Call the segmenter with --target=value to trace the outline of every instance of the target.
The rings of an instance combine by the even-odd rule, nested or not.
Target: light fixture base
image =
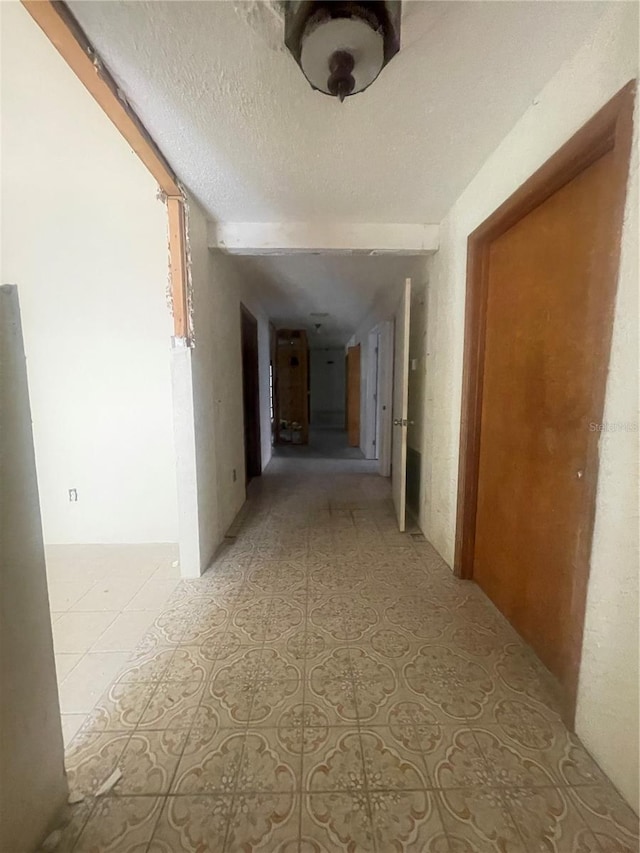
[[[285,44],[300,67],[313,89],[343,99],[366,89],[400,48],[400,28],[401,0],[346,2],[339,0],[290,0],[285,6]]]

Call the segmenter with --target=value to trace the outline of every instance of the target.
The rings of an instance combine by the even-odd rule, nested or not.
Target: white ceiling
[[[235,258],[248,284],[278,328],[306,328],[309,333],[309,343],[312,348],[344,345],[373,307],[382,305],[391,308],[400,295],[402,285],[406,277],[411,277],[417,286],[424,283],[425,258],[415,257],[354,255],[350,256],[296,254],[284,256],[241,257]],[[310,316],[312,312],[326,312],[330,315],[324,319]],[[322,323],[319,335],[314,328],[314,323]]]
[[[178,175],[215,220],[233,222],[323,221],[327,222],[438,223],[482,163],[561,64],[577,50],[607,4],[584,2],[428,2],[413,0],[404,4],[402,49],[368,90],[341,103],[312,90],[282,43],[282,22],[275,4],[252,0],[208,2],[124,2],[71,0],[70,7]]]
[[[186,2],[127,2],[70,0],[71,9],[131,103],[181,179],[216,223],[294,222],[338,227],[350,223],[439,223],[468,182],[559,66],[579,48],[607,4],[582,2],[436,2],[412,0],[403,4],[402,49],[368,90],[341,103],[311,89],[284,45],[280,3],[257,0]],[[405,276],[421,277],[425,262],[420,257],[301,255],[241,258],[237,259],[275,325],[309,328],[312,347],[344,344],[379,299],[391,300]],[[308,315],[319,310],[331,315],[317,320]],[[314,334],[313,322],[323,322],[321,335]]]

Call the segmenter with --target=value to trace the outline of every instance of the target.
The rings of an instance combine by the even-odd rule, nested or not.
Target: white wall
[[[422,452],[423,436],[423,422],[425,406],[424,397],[426,362],[426,283],[423,279],[412,283],[410,318],[408,405],[408,420],[407,439],[408,447]]]
[[[181,560],[183,573],[194,576],[205,570],[245,500],[245,470],[243,424],[242,363],[240,328],[240,303],[244,304],[258,321],[258,331],[262,464],[264,470],[271,457],[271,434],[269,404],[269,321],[252,291],[252,283],[242,278],[236,258],[207,248],[207,223],[204,214],[193,199],[189,205],[188,227],[193,294],[195,346],[190,353],[174,352],[174,383],[185,398],[185,413],[192,404],[194,416],[194,433],[190,434],[189,417],[185,415],[178,438],[183,450],[178,475],[182,511],[183,497],[185,510],[181,515]],[[194,543],[193,506],[197,507],[197,544]]]
[[[375,390],[368,381],[369,373],[370,345],[369,334],[384,322],[391,321],[392,325],[396,309],[401,296],[404,283],[404,277],[389,281],[388,288],[382,293],[370,311],[360,324],[347,345],[351,346],[360,343],[361,347],[361,438],[360,447],[366,458],[374,458],[373,443],[373,408],[370,402]],[[417,256],[409,267],[405,267],[405,272],[412,278],[412,309],[416,306],[416,298],[413,293],[424,294],[428,256]],[[393,349],[393,340],[390,345]]]
[[[396,306],[400,298],[402,281],[390,281],[388,289],[381,297],[361,323],[348,343],[348,347],[360,344],[361,350],[361,381],[360,448],[366,458],[370,459],[375,457],[373,446],[374,433],[373,428],[373,409],[371,402],[375,389],[371,387],[369,366],[371,341],[370,336],[371,332],[383,323],[388,322],[393,326],[393,319]],[[393,348],[393,336],[388,344]]]
[[[2,485],[2,524],[0,528],[0,551],[2,558],[0,581],[0,689],[2,696],[0,707],[0,811],[0,849],[11,853],[30,853],[43,839],[66,800],[67,788],[63,760],[63,749],[40,517],[25,362],[16,289],[5,286],[0,288],[0,479]]]
[[[345,425],[345,355],[344,348],[323,348],[310,350],[310,379],[311,423],[312,427],[330,427],[344,429]]]
[[[171,323],[166,301],[167,271],[166,210],[156,198],[156,183],[19,3],[2,3],[2,282],[18,284],[22,310],[44,535],[47,543],[171,542],[177,539],[177,507],[169,355]],[[78,503],[69,503],[69,488],[77,488]]]
[[[579,52],[558,71],[467,187],[441,225],[440,249],[430,262],[427,314],[427,360],[423,454],[429,465],[423,474],[421,528],[450,565],[453,561],[459,438],[467,236],[602,106],[638,71],[637,4],[612,4],[595,31]],[[600,448],[601,461],[576,726],[585,744],[630,802],[638,808],[638,433],[604,435]],[[638,423],[637,373],[638,357],[638,277],[637,154],[628,198],[605,415],[605,420]]]

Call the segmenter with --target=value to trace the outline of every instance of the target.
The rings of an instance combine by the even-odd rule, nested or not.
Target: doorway
[[[242,358],[245,460],[246,482],[262,474],[259,389],[258,325],[256,318],[241,304],[241,336]]]
[[[350,447],[358,447],[360,443],[360,404],[361,366],[361,348],[358,344],[347,349],[346,364],[346,422],[348,437],[348,443]]]
[[[455,569],[460,576],[475,579],[561,683],[567,721],[574,721],[598,472],[598,425],[602,420],[631,140],[634,86],[628,85],[591,120],[469,238],[463,395]]]

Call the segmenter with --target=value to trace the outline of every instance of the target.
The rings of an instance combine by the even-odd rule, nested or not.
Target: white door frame
[[[378,388],[379,340],[378,326],[369,332],[367,338],[366,361],[364,438],[362,449],[366,459],[375,460],[379,457],[378,440],[378,409],[377,402],[379,394]]]
[[[393,418],[392,463],[391,479],[393,500],[395,508],[400,532],[404,532],[406,524],[406,474],[408,415],[409,346],[410,330],[411,279],[406,277],[403,293],[395,313],[395,340],[393,373],[394,377],[393,392]]]
[[[393,388],[394,320],[387,320],[377,325],[379,351],[378,358],[378,396],[377,400],[378,410],[377,416],[378,428],[378,443],[379,475],[389,477],[391,473],[392,414]]]

